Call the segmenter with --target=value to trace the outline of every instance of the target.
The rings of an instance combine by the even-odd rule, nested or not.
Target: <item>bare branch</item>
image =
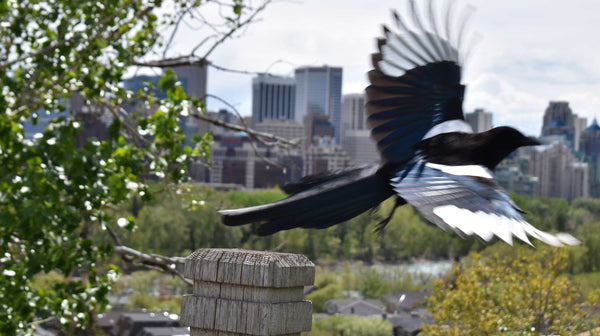
[[[214,34],[206,37],[199,43],[194,47],[190,53],[192,55],[194,55],[197,50],[205,44],[203,43],[205,43],[211,39],[214,39],[218,37],[218,35]]]
[[[212,52],[221,44],[235,33],[236,31],[252,22],[260,12],[262,12],[271,1],[272,0],[267,0],[256,9],[247,19],[239,23],[234,27],[227,33],[222,36],[219,40],[215,42],[212,46],[204,55],[201,59],[207,59]]]
[[[210,63],[205,59],[201,58],[192,56],[177,56],[177,57],[158,59],[159,60],[143,61],[133,61],[132,65],[147,67],[154,67],[165,68],[186,65],[197,65],[201,66]]]
[[[164,272],[172,274],[179,277],[187,284],[191,286],[194,285],[192,281],[185,278],[181,272],[179,271],[177,266],[182,266],[185,261],[185,257],[167,257],[155,254],[144,253],[129,247],[121,245],[114,246],[114,252],[120,255],[129,257],[133,260],[138,260],[140,264],[146,267],[155,269],[157,268]]]
[[[185,13],[182,13],[177,19],[172,32],[171,33],[169,38],[164,48],[162,57],[165,58],[170,46],[172,43],[181,23],[185,16]]]
[[[299,142],[291,142],[286,139],[270,134],[256,131],[249,128],[246,124],[244,120],[239,112],[235,107],[225,100],[217,96],[208,94],[206,97],[211,97],[218,100],[227,106],[234,111],[237,115],[242,125],[240,130],[247,133],[250,138],[266,146],[278,146],[288,148],[290,144],[293,146],[297,146]],[[256,156],[260,158],[264,161],[268,163],[281,168],[285,168],[284,166],[277,162],[271,160],[265,157],[259,153],[258,149],[255,144],[251,140],[250,144]],[[277,142],[273,143],[268,142],[261,138],[261,135],[264,135],[268,138],[275,140]],[[282,143],[287,144],[287,146],[282,145]]]
[[[268,146],[283,145],[281,144],[294,147],[299,145],[299,141],[291,141],[281,137],[276,136],[272,134],[257,131],[249,128],[245,123],[236,108],[225,100],[215,95],[208,94],[205,96],[215,99],[224,104],[237,114],[242,124],[242,126],[228,123],[199,114],[192,114],[190,115],[196,118],[201,119],[232,130],[246,132],[252,138],[264,145]],[[263,140],[266,139],[274,141],[275,143]]]
[[[26,324],[27,327],[31,326],[35,326],[41,324],[55,320],[58,317],[54,316],[50,316],[50,317],[40,320],[33,321]]]
[[[116,245],[120,246],[122,245],[121,241],[119,237],[113,229],[109,225],[105,225],[106,228],[109,234],[115,243]]]

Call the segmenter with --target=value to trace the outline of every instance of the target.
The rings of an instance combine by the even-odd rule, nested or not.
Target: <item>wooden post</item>
[[[313,263],[305,256],[293,254],[264,252],[235,249],[202,249],[195,252],[186,259],[184,273],[186,277],[194,280],[193,295],[183,296],[180,321],[182,325],[190,327],[191,336],[236,336],[255,335],[266,336],[275,335],[300,336],[301,331],[311,331],[312,315],[312,303],[304,298],[303,290],[305,285],[313,285],[315,272]]]

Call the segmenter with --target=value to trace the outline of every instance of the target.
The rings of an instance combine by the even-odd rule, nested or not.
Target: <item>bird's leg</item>
[[[375,232],[381,233],[382,231],[392,218],[395,212],[396,208],[405,204],[406,204],[406,201],[398,195],[394,195],[394,198],[395,202],[394,206],[387,217],[384,218],[376,225]]]

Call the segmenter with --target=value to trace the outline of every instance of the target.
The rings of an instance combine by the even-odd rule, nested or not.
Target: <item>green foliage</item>
[[[312,293],[308,294],[307,299],[311,301],[313,305],[313,313],[326,313],[326,308],[325,306],[326,302],[332,299],[340,299],[344,298],[341,288],[340,283],[329,283],[325,287],[319,288]]]
[[[64,281],[64,276],[63,276],[55,271],[51,271],[47,273],[39,273],[34,276],[31,281],[29,285],[32,290],[40,293],[44,293],[50,291],[54,285],[58,284]]]
[[[600,272],[595,272],[591,273],[584,273],[578,274],[573,276],[573,280],[581,287],[582,294],[586,299],[590,300],[596,291],[600,290]]]
[[[266,190],[261,190],[255,193],[251,193],[240,191],[229,191],[226,198],[231,202],[242,207],[246,207],[264,204],[276,201],[282,199],[286,196],[283,192],[277,189],[270,189]]]
[[[564,249],[544,248],[537,250],[521,247],[514,256],[501,256],[497,254],[484,256],[477,253],[472,254],[464,263],[455,265],[451,279],[438,280],[431,296],[428,300],[433,317],[437,324],[424,326],[423,332],[428,335],[486,335],[500,333],[506,333],[510,335],[537,334],[551,334],[570,335],[589,328],[591,321],[590,311],[582,306],[583,300],[578,288],[569,278],[563,275],[569,255]]]
[[[384,320],[380,317],[362,317],[354,315],[349,316],[337,315],[333,315],[325,318],[315,318],[313,321],[313,328],[310,334],[312,336],[348,335],[375,336],[388,336],[393,334],[392,326],[389,322]]]
[[[94,314],[103,309],[118,268],[104,266],[104,262],[113,252],[110,242],[94,240],[92,234],[102,228],[120,227],[123,231],[136,228],[135,217],[113,211],[135,195],[145,202],[152,201],[153,194],[145,179],[161,180],[163,190],[170,189],[185,178],[188,163],[208,154],[209,135],[197,137],[196,148],[184,147],[182,130],[179,126],[182,117],[205,108],[199,99],[188,97],[172,72],[168,71],[159,83],[165,98],[155,97],[150,91],[130,92],[120,85],[129,69],[151,52],[157,54],[165,39],[158,33],[174,29],[180,18],[204,2],[176,0],[169,2],[158,0],[72,1],[62,0],[50,1],[25,0],[0,2],[0,162],[0,334],[11,335],[30,329],[36,320],[55,317],[62,327],[72,333],[86,329]],[[84,142],[81,135],[83,122],[69,115],[53,119],[43,132],[30,139],[25,138],[23,122],[37,123],[43,114],[65,110],[68,100],[74,92],[82,96],[91,112],[87,117],[96,118],[98,110],[112,118],[107,140]],[[243,25],[251,9],[241,0],[232,0],[229,16],[223,12],[225,22],[218,27],[235,31]],[[121,105],[132,100],[143,101],[152,113],[131,116],[121,112]],[[54,271],[65,280],[57,283],[38,285],[37,275]],[[168,249],[161,241],[154,241],[155,249]],[[205,55],[230,35],[225,34]],[[167,3],[174,4],[173,8],[160,8]]]
[[[389,292],[385,280],[376,267],[372,267],[362,272],[362,278],[361,291],[366,298],[380,298],[384,295]]]
[[[381,299],[390,292],[395,291],[416,291],[425,290],[429,284],[415,279],[405,271],[395,270],[390,266],[385,268],[389,271],[384,273],[380,266],[365,267],[359,262],[353,265],[347,262],[341,267],[316,267],[315,290],[307,296],[313,303],[313,308],[315,312],[325,312],[325,302],[331,299],[339,299],[344,298],[344,291],[361,291],[365,297],[370,298]]]
[[[338,275],[334,272],[327,268],[316,266],[315,279],[314,285],[316,289],[306,297],[313,302],[313,311],[319,313],[326,312],[325,305],[326,301],[333,299],[339,299],[344,298],[342,291],[342,287],[338,280]]]

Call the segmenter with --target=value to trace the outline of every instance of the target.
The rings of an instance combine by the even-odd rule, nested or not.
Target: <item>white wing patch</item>
[[[569,234],[562,233],[556,234],[552,234],[539,230],[522,219],[510,218],[495,214],[478,211],[475,212],[452,205],[444,205],[433,208],[433,213],[441,219],[452,228],[460,231],[467,235],[475,235],[486,241],[490,241],[495,235],[512,246],[512,237],[513,235],[528,244],[532,245],[527,236],[528,235],[542,241],[547,244],[554,246],[573,245],[579,244],[581,242]]]
[[[422,140],[444,133],[456,132],[469,133],[473,133],[472,127],[463,120],[453,119],[454,120],[449,120],[436,125],[429,130],[423,137]]]
[[[427,162],[426,165],[431,168],[439,170],[449,174],[456,175],[469,176],[473,176],[492,179],[493,177],[492,172],[488,169],[482,166],[478,165],[471,165],[453,166],[431,163]]]

